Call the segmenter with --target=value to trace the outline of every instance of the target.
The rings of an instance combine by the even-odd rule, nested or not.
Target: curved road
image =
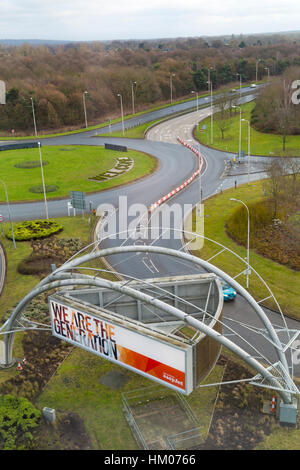
[[[134,203],[142,203],[148,206],[186,180],[198,167],[198,163],[191,151],[176,142],[178,135],[184,140],[193,143],[192,130],[197,121],[211,112],[208,108],[165,122],[149,131],[147,140],[102,138],[101,133],[107,132],[107,128],[98,132],[99,137],[90,138],[95,132],[89,132],[42,140],[43,145],[102,145],[106,142],[111,142],[149,153],[158,158],[160,162],[160,166],[157,172],[149,177],[122,188],[118,188],[87,196],[87,202],[91,201],[94,207],[104,203],[111,204],[118,209],[120,192],[128,197],[128,206]],[[146,259],[137,254],[129,257],[118,256],[108,260],[117,270],[136,277],[145,278],[160,276],[199,272],[198,268],[164,257],[151,256]],[[201,152],[206,160],[202,178],[203,199],[225,188],[234,186],[235,179],[240,184],[247,181],[247,175],[235,176],[231,178],[222,178],[224,171],[224,161],[233,155],[201,146]],[[224,316],[230,326],[234,326],[238,332],[243,331],[243,336],[252,344],[263,350],[265,355],[272,361],[277,360],[273,350],[263,339],[261,335],[256,335],[234,323],[237,321],[249,323],[249,308],[243,299],[239,298],[232,304],[224,304]],[[13,220],[21,220],[45,217],[45,207],[43,202],[10,205]],[[148,122],[195,106],[196,100],[172,107],[171,111],[167,108],[127,121],[130,126],[136,123]],[[186,204],[195,205],[199,200],[199,184],[196,180],[182,192],[172,198],[172,203],[178,204],[182,207]],[[49,217],[67,216],[67,200],[48,201]],[[160,240],[160,244],[177,249],[181,248],[181,240],[174,239],[170,240]],[[268,312],[273,325],[281,324],[279,315]],[[104,243],[102,247],[120,244],[120,240],[109,240]],[[289,328],[300,329],[297,321],[289,320]],[[254,318],[251,318],[251,324],[260,328],[261,324]],[[199,99],[199,105],[209,103],[209,99]],[[112,126],[112,130],[121,129],[121,123]],[[2,206],[1,211],[6,218],[6,206]],[[295,367],[295,375],[300,376],[299,367]],[[258,178],[258,174],[254,174],[250,176],[253,181]],[[238,345],[245,347],[241,340],[237,340]]]

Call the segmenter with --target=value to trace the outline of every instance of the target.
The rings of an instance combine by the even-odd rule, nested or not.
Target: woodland
[[[86,42],[55,45],[25,43],[17,46],[7,45],[0,41],[0,79],[6,83],[6,105],[0,105],[0,135],[33,135],[32,107],[40,134],[58,130],[71,130],[85,126],[84,109],[85,103],[89,126],[120,116],[120,93],[125,114],[132,113],[132,94],[134,98],[136,113],[151,106],[170,102],[170,89],[171,83],[173,99],[192,97],[191,91],[208,92],[208,82],[210,78],[214,90],[239,85],[240,76],[243,84],[257,80],[266,80],[268,68],[271,77],[280,75],[290,67],[300,65],[300,35],[268,35],[244,37],[202,38],[161,39],[141,42],[136,41]]]

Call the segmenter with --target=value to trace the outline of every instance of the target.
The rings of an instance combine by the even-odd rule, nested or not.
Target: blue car
[[[224,301],[227,301],[234,300],[236,296],[236,291],[226,282],[222,279],[219,279],[221,283],[223,294]]]

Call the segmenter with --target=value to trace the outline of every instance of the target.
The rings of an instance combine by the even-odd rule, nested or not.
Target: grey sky
[[[251,0],[251,2],[243,2],[239,0],[98,0],[0,0],[0,39],[44,39],[77,40],[142,39],[172,37],[190,37],[194,36],[287,31],[300,30],[300,0]]]

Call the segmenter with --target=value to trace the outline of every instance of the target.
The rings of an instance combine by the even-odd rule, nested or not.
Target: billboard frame
[[[144,324],[134,320],[128,320],[124,317],[101,307],[99,309],[91,304],[89,305],[76,300],[64,297],[58,293],[49,296],[48,301],[51,323],[51,328],[53,336],[96,355],[101,358],[127,369],[161,385],[165,386],[181,394],[188,395],[195,389],[194,369],[195,353],[194,345],[186,340],[182,338],[164,334],[148,327]],[[117,359],[94,350],[90,347],[84,345],[84,344],[65,337],[55,332],[53,318],[51,303],[53,301],[70,309],[76,309],[78,313],[86,314],[109,323],[113,326],[129,330],[135,334],[160,344],[179,351],[184,355],[184,369],[183,373],[185,378],[185,388],[174,385],[170,382],[154,376]],[[160,363],[166,367],[171,367],[166,364]],[[132,350],[138,354],[143,354],[136,351]],[[150,360],[157,360],[149,357]]]

